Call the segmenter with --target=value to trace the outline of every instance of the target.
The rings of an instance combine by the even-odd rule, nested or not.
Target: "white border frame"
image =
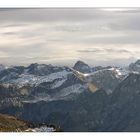
[[[5,7],[9,8],[16,7],[24,7],[28,8],[33,7],[139,7],[140,5],[140,1],[138,0],[0,0],[0,7]]]
[[[31,8],[46,7],[53,8],[57,7],[62,8],[75,7],[88,7],[86,8],[95,7],[140,7],[140,0],[0,0],[0,7],[3,8]],[[43,140],[45,139],[52,140],[50,139],[63,140],[61,139],[70,140],[74,139],[79,140],[83,140],[87,139],[87,140],[91,139],[98,140],[129,140],[133,139],[135,140],[139,140],[140,136],[140,133],[0,133],[0,139],[3,140],[33,140],[39,140],[37,139]]]

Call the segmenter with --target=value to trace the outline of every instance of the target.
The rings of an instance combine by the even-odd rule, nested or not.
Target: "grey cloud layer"
[[[79,59],[82,59],[86,61],[90,60],[90,61],[94,60],[93,64],[97,64],[102,65],[102,62],[108,64],[114,64],[118,60],[123,59],[122,64],[127,64],[131,61],[139,58],[140,46],[140,8],[124,8],[117,10],[106,9],[102,8],[76,9],[67,9],[65,8],[61,9],[57,9],[53,8],[51,9],[0,9],[0,50],[1,58],[0,63],[13,64],[11,63],[20,64],[26,64],[34,62],[55,63],[66,64],[70,64]]]

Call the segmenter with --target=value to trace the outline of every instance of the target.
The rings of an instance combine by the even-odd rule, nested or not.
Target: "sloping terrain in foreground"
[[[26,122],[16,118],[17,117],[7,115],[5,114],[0,114],[0,132],[58,132],[63,131],[59,129],[61,128],[57,128],[57,127],[53,125],[39,124],[38,125]]]
[[[19,120],[16,118],[15,117],[3,114],[0,114],[0,132],[18,132],[25,131],[27,128],[28,130],[29,124],[23,121]]]

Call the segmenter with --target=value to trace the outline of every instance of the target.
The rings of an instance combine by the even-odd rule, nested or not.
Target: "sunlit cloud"
[[[130,11],[136,11],[140,9],[138,8],[125,8],[121,7],[123,8],[103,8],[100,10],[112,12],[114,11],[117,12]]]

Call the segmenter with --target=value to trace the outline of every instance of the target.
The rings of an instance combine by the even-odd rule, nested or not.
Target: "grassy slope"
[[[28,124],[23,121],[19,120],[16,118],[12,116],[1,114],[0,115],[0,132],[15,132],[26,131],[24,130],[28,129]]]

